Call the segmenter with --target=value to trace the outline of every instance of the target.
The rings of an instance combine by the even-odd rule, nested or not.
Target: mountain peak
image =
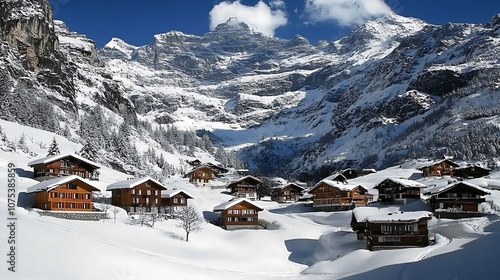
[[[225,22],[218,25],[217,26],[214,30],[214,32],[221,32],[225,33],[230,32],[248,32],[252,33],[259,32],[257,28],[242,21],[235,17],[231,17]]]
[[[493,28],[497,26],[500,26],[500,12],[498,15],[497,13],[494,17],[493,16],[490,20],[486,25],[487,28]]]

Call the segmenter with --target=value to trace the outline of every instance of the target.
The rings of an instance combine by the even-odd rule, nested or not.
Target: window
[[[89,204],[87,203],[83,203],[83,209],[89,209]]]
[[[149,204],[149,197],[146,197],[146,204]]]
[[[181,204],[184,204],[185,203],[185,199],[183,198],[181,198],[180,201]]]
[[[140,198],[137,197],[133,198],[133,203],[137,203],[138,205],[139,201],[139,199]]]
[[[158,190],[155,190],[154,195],[157,196],[158,194]]]
[[[90,199],[90,194],[85,194],[85,199],[88,199],[86,200]]]
[[[154,200],[154,204],[158,204],[158,199],[156,197]]]
[[[400,237],[388,236],[378,236],[378,242],[381,243],[399,243],[401,242],[401,238]]]
[[[68,183],[67,186],[68,189],[72,189],[76,190],[77,186],[76,188],[76,184],[72,183]]]
[[[59,195],[60,198],[65,198],[65,193],[60,193],[60,197]]]
[[[150,194],[151,196],[151,190],[147,190],[146,194],[149,196]]]
[[[173,198],[173,203],[177,204],[178,202],[178,198]]]
[[[140,188],[138,191],[138,195],[141,195],[142,194],[142,190]]]
[[[57,204],[57,208],[63,208],[63,203],[62,202],[58,202]]]
[[[132,189],[131,192],[132,195],[135,195],[135,189]]]
[[[61,168],[66,168],[70,167],[70,166],[69,162],[65,161],[62,161],[60,165]]]

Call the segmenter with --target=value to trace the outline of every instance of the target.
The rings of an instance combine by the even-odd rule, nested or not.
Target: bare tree
[[[154,204],[151,208],[151,212],[150,215],[153,228],[155,224],[155,223],[159,216],[159,210],[157,206],[155,205]]]
[[[147,219],[146,210],[144,206],[142,204],[139,209],[139,221],[141,226],[142,226],[146,223],[147,225]]]
[[[116,215],[119,211],[119,210],[115,205],[112,211],[114,215],[114,223],[116,223]]]
[[[108,211],[111,207],[112,206],[108,203],[103,203],[102,206],[101,205],[103,211],[105,212],[106,218],[109,218],[108,213]]]
[[[194,232],[201,231],[204,220],[200,214],[195,207],[189,205],[182,208],[177,212],[177,218],[180,222],[175,226],[181,227],[185,230],[186,234],[186,242],[190,241],[189,240],[189,233]]]

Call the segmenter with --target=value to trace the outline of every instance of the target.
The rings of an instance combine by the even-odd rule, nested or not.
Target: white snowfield
[[[93,280],[158,279],[253,279],[302,279],[306,280],[351,279],[497,279],[500,272],[497,255],[500,244],[500,225],[498,212],[487,217],[453,220],[431,218],[428,229],[436,236],[436,244],[424,248],[378,251],[374,252],[366,250],[365,241],[358,240],[349,225],[353,211],[337,212],[310,212],[311,208],[302,203],[280,204],[266,200],[252,202],[265,210],[259,212],[259,218],[267,222],[268,230],[244,230],[228,231],[206,222],[202,231],[191,233],[189,242],[184,241],[185,233],[174,219],[158,221],[152,227],[129,224],[124,209],[118,208],[116,223],[111,219],[96,221],[74,221],[40,216],[29,207],[32,202],[25,191],[38,182],[29,178],[32,170],[27,164],[34,159],[20,151],[13,153],[0,150],[0,220],[2,224],[0,228],[0,279],[44,280],[49,279]],[[213,212],[214,207],[230,200],[230,196],[220,190],[195,187],[179,176],[172,176],[166,185],[170,189],[184,190],[194,197],[188,201],[207,219],[216,219],[218,214]],[[15,164],[17,196],[15,242],[15,272],[9,271],[7,261],[12,239],[8,226],[8,195],[6,186],[9,163]],[[408,177],[415,173],[415,169],[394,167],[349,181],[349,183],[363,185],[374,194],[373,186],[387,177]],[[128,179],[127,175],[102,166],[100,182],[91,182],[106,195],[111,195],[105,188],[115,182]],[[377,212],[381,215],[401,210],[405,213],[428,210],[422,202]],[[475,179],[470,182],[484,188],[493,185],[500,185],[500,174],[495,172],[487,179]],[[61,152],[71,153],[79,149],[79,145],[60,137],[58,141]],[[2,128],[10,135],[17,135],[24,127],[2,121]],[[51,143],[54,134],[36,130],[36,142]],[[417,181],[428,186],[441,184],[450,178],[425,178]],[[500,191],[488,189],[487,200],[500,205]],[[34,143],[28,147],[42,156],[47,153]],[[25,129],[27,135],[34,131]]]

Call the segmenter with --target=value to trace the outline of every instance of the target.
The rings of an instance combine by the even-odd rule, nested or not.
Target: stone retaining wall
[[[102,219],[106,219],[106,214],[102,212],[58,212],[50,211],[36,210],[37,213],[41,216],[46,216],[58,218],[63,219],[75,220],[92,221],[98,221]]]

